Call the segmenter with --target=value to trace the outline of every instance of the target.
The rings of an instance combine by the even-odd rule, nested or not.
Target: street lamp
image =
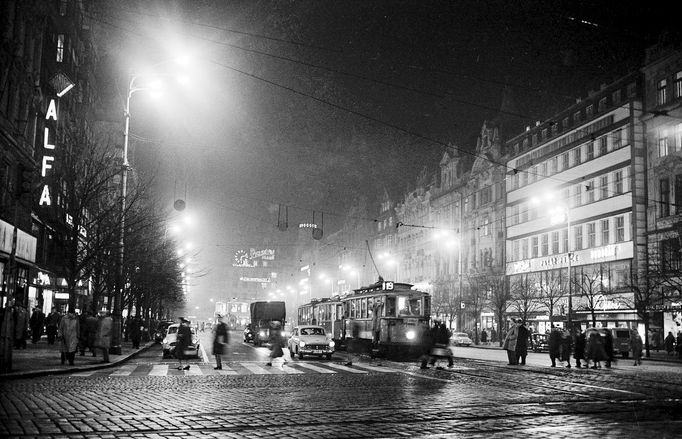
[[[123,161],[121,171],[121,190],[120,209],[121,215],[120,222],[118,274],[117,284],[115,294],[113,313],[113,330],[112,341],[110,351],[113,354],[121,354],[122,302],[124,284],[124,258],[125,250],[124,246],[126,211],[127,183],[127,175],[130,165],[128,159],[129,133],[130,125],[130,104],[132,96],[139,91],[149,91],[158,90],[159,86],[158,82],[154,81],[146,85],[137,85],[136,82],[143,76],[139,75],[132,75],[129,83],[124,111],[125,122],[124,129]]]

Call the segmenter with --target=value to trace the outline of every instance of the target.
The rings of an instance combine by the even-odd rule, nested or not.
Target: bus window
[[[395,297],[387,297],[386,299],[385,314],[386,317],[395,317],[396,315],[396,306]]]

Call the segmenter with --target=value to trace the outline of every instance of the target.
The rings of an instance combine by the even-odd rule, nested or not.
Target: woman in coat
[[[525,365],[528,349],[528,340],[530,336],[530,332],[528,330],[525,326],[525,322],[521,321],[517,328],[517,338],[515,350],[516,356],[517,364]]]
[[[273,321],[271,325],[269,338],[269,342],[271,346],[271,351],[270,355],[271,361],[266,364],[271,367],[274,359],[282,358],[282,362],[281,362],[279,367],[282,368],[284,363],[287,362],[283,359],[284,353],[282,348],[283,342],[281,332],[281,323]]]
[[[506,336],[503,345],[503,349],[507,350],[508,360],[508,365],[515,365],[519,363],[517,361],[516,348],[518,337],[518,328],[517,324],[514,319],[512,324]]]
[[[79,321],[75,314],[74,310],[70,308],[66,316],[62,318],[59,324],[58,331],[61,343],[60,349],[61,355],[61,364],[65,364],[65,360],[68,360],[69,365],[74,365],[75,355],[78,348],[80,329]]]
[[[592,369],[596,369],[601,368],[601,361],[606,361],[608,358],[604,346],[604,341],[599,333],[596,329],[589,330],[589,336],[587,336],[587,347],[586,352],[587,360],[593,361]]]
[[[217,370],[222,370],[222,356],[225,352],[229,337],[227,329],[227,325],[223,321],[222,315],[218,315],[217,318],[218,322],[214,328],[213,351],[216,361],[216,366],[213,368]]]
[[[580,329],[577,329],[578,332],[575,339],[574,352],[574,357],[576,361],[576,367],[581,369],[581,360],[585,360],[586,337],[585,332]],[[585,368],[589,366],[589,364],[586,360]]]
[[[113,326],[113,320],[109,314],[101,310],[97,324],[97,330],[95,338],[95,347],[101,349],[103,354],[103,363],[109,363],[109,350],[111,346],[111,342]]]

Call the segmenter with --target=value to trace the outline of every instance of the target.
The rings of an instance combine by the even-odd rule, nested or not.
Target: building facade
[[[550,327],[550,318],[558,324],[636,327],[639,320],[634,310],[632,287],[633,273],[646,267],[646,221],[645,146],[641,121],[641,86],[639,73],[634,73],[600,89],[548,120],[507,141],[508,162],[506,229],[506,272],[512,297],[510,310],[532,320],[535,329],[543,333]]]

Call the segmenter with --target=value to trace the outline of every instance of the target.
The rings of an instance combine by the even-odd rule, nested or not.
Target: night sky
[[[141,93],[134,96],[131,108],[131,150],[136,168],[144,175],[153,175],[163,199],[184,198],[198,225],[190,234],[200,248],[199,263],[208,274],[192,288],[205,299],[224,286],[224,274],[236,249],[259,245],[263,236],[270,236],[276,226],[278,205],[289,205],[289,223],[310,222],[314,212],[325,212],[325,236],[341,226],[350,207],[366,198],[372,207],[383,189],[397,197],[412,189],[423,166],[433,173],[447,144],[472,152],[484,120],[498,116],[505,83],[512,94],[515,106],[507,112],[523,127],[548,117],[594,89],[628,72],[641,61],[644,48],[656,41],[662,22],[644,5],[612,1],[205,1],[105,1],[92,18],[108,33],[100,55],[110,77],[105,101],[110,103],[125,96],[128,75],[158,62],[154,72],[168,73],[183,70],[189,75],[191,87],[176,86],[158,102]],[[193,56],[190,67],[179,68],[167,61],[182,53]]]

